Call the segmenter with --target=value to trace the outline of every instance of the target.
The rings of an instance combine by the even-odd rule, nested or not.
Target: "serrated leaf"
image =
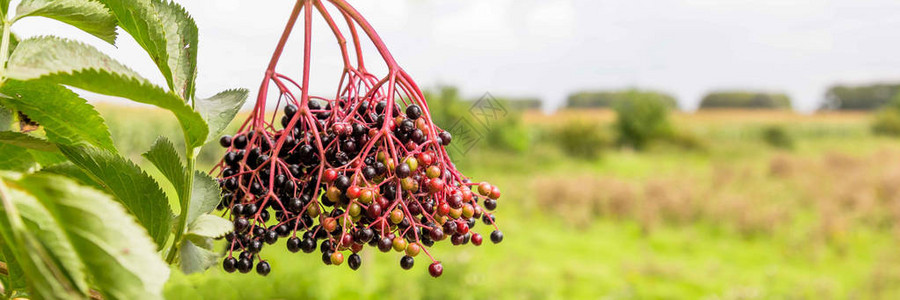
[[[9,60],[9,78],[21,80],[44,79],[101,94],[126,98],[141,103],[153,105],[171,111],[179,121],[191,149],[200,147],[204,144],[209,132],[206,123],[201,116],[185,103],[181,97],[154,85],[131,70],[90,46],[77,42],[51,37],[41,37],[22,41]]]
[[[35,197],[21,190],[9,188],[5,179],[0,178],[0,201],[3,207],[0,214],[0,234],[7,245],[16,245],[16,247],[8,247],[26,278],[25,282],[29,287],[32,297],[46,299],[81,299],[86,298],[86,291],[80,291],[69,280],[61,266],[51,258],[50,252],[26,227],[25,223],[19,213],[14,199],[35,198]]]
[[[198,217],[194,222],[190,223],[187,233],[188,237],[213,238],[221,238],[234,229],[232,221],[216,216],[208,214],[205,214]]]
[[[182,271],[187,274],[203,271],[216,264],[219,257],[219,254],[196,245],[189,240],[185,240],[179,249],[180,253],[179,254],[180,260],[179,264]]]
[[[145,228],[156,243],[157,247],[163,247],[168,238],[173,214],[168,204],[168,200],[156,181],[131,161],[112,153],[94,148],[65,146],[59,145],[61,152],[74,164],[82,169],[89,177],[102,186],[104,191],[111,195],[136,217],[139,223]]]
[[[34,159],[28,151],[24,148],[4,143],[0,143],[0,166],[0,170],[26,171],[35,166]]]
[[[12,189],[11,196],[18,212],[22,219],[29,234],[34,235],[43,247],[48,250],[48,257],[63,271],[62,275],[66,277],[68,282],[77,290],[85,293],[89,290],[86,280],[85,268],[59,223],[53,217],[51,213],[38,199],[34,198],[35,194],[25,195],[23,191]]]
[[[0,236],[0,254],[2,252],[3,260],[6,264],[7,270],[7,275],[4,282],[4,289],[15,291],[27,288],[27,284],[24,272],[19,264],[16,260],[11,248],[9,248],[3,238]]]
[[[94,1],[86,0],[24,0],[17,6],[17,15],[14,21],[25,17],[34,16],[39,16],[54,19],[74,26],[111,44],[115,44],[116,34],[116,20],[103,4]]]
[[[19,41],[19,39],[16,34],[15,34],[11,32],[10,34],[9,47],[9,54],[11,54],[15,49],[18,45]]]
[[[0,143],[4,143],[34,150],[52,152],[57,152],[58,148],[52,143],[38,137],[32,136],[24,133],[11,131],[0,131]]]
[[[152,163],[169,181],[174,186],[180,200],[185,197],[187,181],[187,175],[184,167],[181,162],[181,158],[175,149],[175,147],[166,137],[159,137],[148,152],[141,155]]]
[[[184,8],[174,2],[154,0],[152,3],[165,33],[168,60],[167,64],[172,73],[172,89],[186,100],[194,98],[194,87],[197,71],[198,29],[193,19]]]
[[[41,169],[39,173],[44,173],[55,174],[64,176],[79,183],[79,184],[92,187],[99,190],[105,190],[105,187],[99,184],[79,167],[71,163],[63,163],[54,165]]]
[[[61,38],[49,36],[45,36],[27,39],[19,42],[9,59],[7,77],[23,81],[35,79],[52,74],[69,74],[80,70],[95,69],[104,70],[145,81],[134,71],[91,46],[78,42]]]
[[[210,213],[216,208],[221,200],[220,192],[221,193],[219,185],[216,180],[211,177],[207,174],[199,171],[194,171],[194,179],[192,189],[192,194],[191,201],[188,207],[186,224],[190,224],[201,215]]]
[[[64,87],[52,83],[41,81],[33,81],[25,82],[13,80],[9,80],[0,88],[0,92],[9,97],[0,97],[0,102],[6,107],[12,108],[24,113],[43,127],[50,141],[70,145],[86,143],[100,147],[111,151],[115,151],[110,133],[103,119],[95,109],[83,99],[73,92]]]
[[[41,168],[45,167],[64,163],[69,161],[68,159],[58,152],[50,152],[40,151],[29,149],[25,149],[32,157],[35,163],[37,163]]]
[[[210,98],[196,100],[196,109],[202,116],[208,125],[209,131],[207,142],[216,140],[219,136],[232,121],[248,97],[249,91],[245,89],[234,89],[224,91]]]
[[[32,175],[20,181],[23,186],[27,186],[50,211],[61,224],[65,224],[64,229],[72,244],[86,266],[92,281],[106,299],[162,299],[162,288],[169,275],[169,270],[156,251],[152,240],[127,212],[123,206],[97,190],[79,185],[62,177],[45,175]]]
[[[173,86],[173,73],[169,65],[169,60],[168,45],[164,28],[166,28],[156,10],[153,4],[150,0],[97,0],[105,5],[115,16],[120,27],[127,32],[144,48],[165,78],[170,88]]]

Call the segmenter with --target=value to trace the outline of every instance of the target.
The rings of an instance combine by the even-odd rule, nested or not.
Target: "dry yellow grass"
[[[814,214],[815,222],[805,238],[813,241],[841,247],[847,246],[847,236],[861,226],[877,229],[894,230],[900,237],[900,187],[895,183],[900,182],[900,150],[879,150],[870,155],[860,157],[836,152],[816,157],[805,157],[792,154],[778,154],[770,158],[768,165],[763,167],[742,163],[735,164],[727,163],[713,164],[707,176],[702,170],[694,169],[675,175],[662,174],[640,179],[620,179],[606,176],[586,175],[574,178],[540,177],[533,182],[540,210],[556,213],[576,228],[581,227],[603,218],[633,220],[640,224],[646,233],[665,225],[688,225],[701,221],[725,228],[730,228],[745,236],[770,235],[785,227],[801,214]]]

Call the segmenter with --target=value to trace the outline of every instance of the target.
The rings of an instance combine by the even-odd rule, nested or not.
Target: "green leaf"
[[[181,159],[174,146],[166,137],[159,137],[148,152],[141,155],[152,163],[170,182],[174,187],[180,199],[184,199],[186,190],[187,180],[187,175],[184,167],[181,162]]]
[[[19,39],[15,34],[11,32],[10,34],[9,49],[9,53],[7,54],[11,54],[15,49],[18,45],[19,41]]]
[[[179,254],[180,260],[179,264],[182,271],[187,274],[203,271],[216,264],[220,255],[214,252],[196,245],[189,240],[185,240],[179,249],[180,253]]]
[[[107,299],[162,299],[162,289],[169,275],[169,269],[155,250],[155,246],[145,230],[141,228],[122,206],[102,193],[91,188],[80,186],[62,177],[45,175],[33,175],[22,179],[21,184],[28,187],[44,205],[48,207],[60,224],[67,224],[63,228],[87,268],[93,283]]]
[[[173,80],[172,71],[169,65],[168,43],[166,37],[165,27],[153,4],[150,0],[99,0],[111,11],[116,18],[120,27],[131,35],[146,51],[166,79],[170,88],[173,88]]]
[[[190,224],[201,215],[209,213],[213,211],[221,201],[221,191],[217,181],[205,173],[198,171],[194,171],[194,179],[192,189],[192,195],[190,204],[188,208],[187,214],[186,224]]]
[[[40,151],[29,149],[25,149],[32,157],[35,163],[37,163],[41,168],[45,167],[65,163],[69,160],[59,152],[50,152]]]
[[[116,34],[116,20],[104,6],[104,5],[98,2],[87,0],[23,0],[17,8],[17,15],[13,21],[30,16],[39,16],[54,19],[74,26],[111,44],[115,44]]]
[[[0,164],[0,170],[26,171],[34,167],[35,163],[34,159],[27,149],[9,144],[0,143]]]
[[[6,264],[8,274],[4,282],[4,288],[7,289],[8,294],[10,290],[14,291],[21,290],[27,288],[27,284],[24,272],[19,264],[16,260],[11,248],[9,248],[4,240],[0,237],[0,254],[2,254],[3,260]]]
[[[6,131],[11,130],[15,117],[14,119],[13,111],[7,108],[0,105],[0,131]]]
[[[0,143],[4,143],[34,150],[50,152],[57,152],[58,148],[52,143],[38,137],[32,136],[24,133],[11,131],[0,131]]]
[[[27,196],[21,191],[14,189],[11,197],[29,233],[35,236],[44,248],[48,250],[48,256],[62,271],[67,280],[75,289],[86,293],[89,289],[86,280],[85,268],[59,223],[56,222],[48,208],[35,198],[33,193]]]
[[[34,79],[53,74],[69,74],[77,71],[91,69],[105,70],[109,72],[121,74],[125,76],[143,80],[137,73],[91,46],[75,41],[49,36],[45,36],[26,39],[19,42],[9,59],[7,76],[11,78],[24,81]]]
[[[5,179],[0,177],[0,200],[3,208],[0,214],[0,233],[6,245],[17,245],[8,248],[24,274],[32,297],[46,299],[81,299],[86,298],[86,291],[79,291],[66,275],[61,267],[50,255],[51,249],[47,249],[32,232],[27,229],[25,223],[19,213],[14,199],[35,199],[35,197],[21,190],[8,187]]]
[[[64,87],[49,82],[37,81],[23,82],[9,79],[0,90],[7,97],[0,97],[0,102],[6,107],[12,108],[22,112],[43,126],[49,140],[55,142],[70,145],[88,143],[111,151],[115,151],[110,133],[103,119],[95,109],[83,99],[73,92]]]
[[[212,141],[217,139],[220,135],[232,121],[248,97],[249,91],[245,89],[233,89],[224,91],[210,98],[196,100],[196,109],[203,117],[209,127],[209,135],[206,142]]]
[[[187,236],[190,238],[194,237],[205,238],[220,238],[233,231],[234,227],[232,222],[226,219],[216,216],[208,214],[205,214],[198,217],[195,221],[191,223],[188,229]]]
[[[153,105],[169,110],[176,116],[185,134],[190,149],[202,147],[209,133],[206,123],[201,116],[185,103],[181,97],[154,85],[131,70],[92,47],[77,42],[51,37],[40,37],[22,41],[10,58],[8,69],[10,78],[21,80],[28,80],[40,78],[101,94],[126,98],[141,103]]]
[[[194,87],[197,71],[198,30],[194,21],[184,8],[174,2],[154,0],[152,4],[157,14],[164,31],[166,40],[166,49],[168,56],[168,66],[172,73],[173,78],[170,87],[184,99],[192,99],[194,94]]]
[[[168,200],[156,181],[131,161],[112,153],[94,148],[65,146],[59,145],[61,152],[83,171],[93,180],[103,187],[103,190],[114,196],[116,200],[123,204],[128,211],[135,216],[140,224],[144,226],[159,247],[164,246],[171,230],[171,223],[173,214],[168,204]]]
[[[0,10],[2,10],[3,14],[4,15],[6,15],[8,13],[8,9],[10,4],[10,0],[0,0]]]
[[[82,185],[94,187],[99,190],[105,190],[104,186],[98,183],[79,167],[71,163],[62,163],[43,168],[39,173],[45,173],[61,175],[77,182]]]

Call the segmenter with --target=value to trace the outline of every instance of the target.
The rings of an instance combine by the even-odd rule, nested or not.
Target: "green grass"
[[[676,125],[697,135],[707,146],[695,152],[659,146],[643,153],[609,150],[599,159],[589,161],[569,158],[552,145],[540,142],[521,154],[478,148],[455,160],[462,171],[477,180],[488,180],[504,189],[497,216],[506,238],[501,245],[453,247],[442,243],[430,251],[444,264],[445,272],[439,280],[427,276],[428,257],[419,256],[412,271],[399,269],[400,253],[384,254],[367,248],[363,253],[363,267],[355,273],[346,266],[324,266],[318,254],[289,253],[282,242],[264,248],[261,255],[273,265],[269,277],[226,273],[218,269],[188,276],[175,271],[165,290],[168,298],[175,299],[479,299],[824,299],[832,298],[893,299],[900,297],[900,256],[897,230],[890,226],[851,223],[843,230],[823,236],[818,229],[824,218],[794,181],[784,181],[768,175],[772,157],[787,156],[802,160],[820,161],[835,153],[864,158],[881,151],[900,154],[900,142],[870,135],[866,117],[838,118],[840,122],[808,120],[795,124],[789,119],[778,119],[796,141],[793,151],[774,149],[763,142],[761,132],[772,122],[708,120],[704,117],[678,116]],[[702,218],[686,223],[662,222],[650,231],[637,219],[597,217],[587,225],[577,225],[540,205],[534,180],[542,178],[568,178],[576,176],[610,177],[638,185],[657,179],[680,179],[688,181],[690,188],[759,197],[759,203],[782,203],[792,218],[771,231],[748,235],[733,226]],[[170,115],[155,119],[158,124],[137,128],[128,120],[130,115],[111,108],[101,109],[109,120],[118,146],[130,157],[141,163],[140,152],[147,149],[158,134],[179,140],[178,129]],[[748,173],[749,179],[727,186],[715,186],[721,167]],[[209,167],[221,153],[210,151],[201,164]],[[797,178],[816,180],[819,174],[801,171]],[[473,230],[489,235],[488,227],[480,222]],[[725,199],[709,198],[702,201],[721,202]]]

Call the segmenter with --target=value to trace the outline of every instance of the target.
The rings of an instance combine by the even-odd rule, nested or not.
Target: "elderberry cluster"
[[[285,238],[288,251],[310,253],[318,251],[325,265],[341,265],[345,259],[351,269],[356,270],[363,264],[359,252],[367,245],[382,252],[403,252],[399,265],[404,269],[412,268],[418,255],[423,253],[431,259],[429,273],[436,278],[442,274],[443,266],[430,255],[427,249],[437,242],[448,240],[454,245],[482,244],[482,236],[473,231],[479,218],[490,227],[492,243],[500,243],[504,236],[496,227],[493,211],[501,194],[499,188],[486,182],[474,183],[457,171],[443,148],[451,143],[452,135],[432,124],[426,107],[372,96],[322,100],[298,101],[290,98],[281,111],[281,130],[263,121],[261,115],[253,114],[237,135],[221,137],[220,144],[228,150],[217,168],[223,193],[219,207],[234,223],[234,232],[227,235],[228,247],[223,266],[226,271],[248,273],[255,267],[257,273],[265,275],[271,271],[270,263],[260,258],[260,249]]]

